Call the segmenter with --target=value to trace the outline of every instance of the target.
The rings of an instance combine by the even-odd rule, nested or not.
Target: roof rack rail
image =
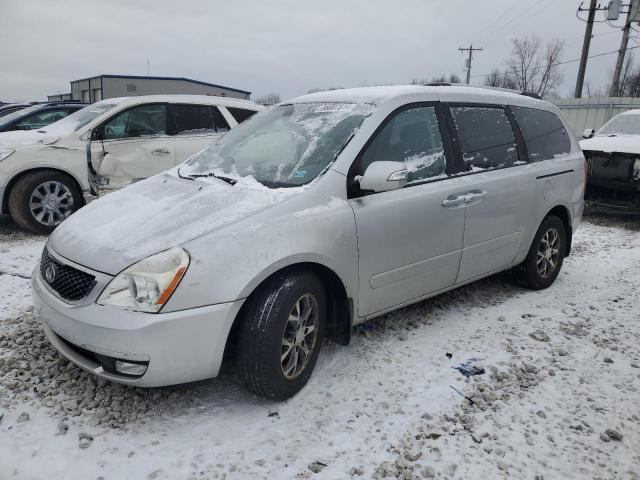
[[[466,87],[478,88],[482,89],[500,91],[518,94],[537,99],[543,99],[539,94],[532,92],[524,91],[513,89],[483,85],[467,84],[460,83],[438,82],[429,82],[421,84],[423,86],[443,86]]]
[[[542,100],[542,98],[539,94],[532,92],[525,91],[521,91],[520,94],[525,96],[537,99]]]

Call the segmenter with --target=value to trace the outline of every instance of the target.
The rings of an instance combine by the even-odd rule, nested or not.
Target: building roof
[[[71,81],[71,83],[93,79],[98,78],[110,78],[129,79],[152,80],[164,80],[183,81],[196,84],[233,91],[246,94],[251,94],[251,92],[235,88],[201,81],[182,77],[173,77],[151,76],[120,75],[107,74],[95,75],[97,76],[88,77]]]

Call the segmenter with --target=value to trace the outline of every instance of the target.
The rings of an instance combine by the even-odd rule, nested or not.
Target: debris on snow
[[[550,338],[544,331],[540,330],[537,330],[529,334],[530,337],[538,341],[543,342],[549,342]]]
[[[451,368],[456,369],[466,377],[484,374],[485,372],[485,368],[477,364],[481,359],[476,358],[472,358],[459,365]]]
[[[310,464],[309,463],[308,469],[314,473],[319,473],[328,465],[319,461],[315,461]]]

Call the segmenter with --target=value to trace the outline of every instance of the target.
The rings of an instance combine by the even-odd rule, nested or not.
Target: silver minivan
[[[436,85],[358,88],[305,95],[262,111],[180,166],[99,199],[65,220],[51,235],[32,278],[34,300],[48,338],[67,359],[98,376],[124,384],[148,387],[188,382],[217,376],[225,350],[233,352],[241,379],[250,391],[270,399],[291,397],[308,382],[325,337],[347,345],[353,325],[501,271],[511,270],[518,284],[535,289],[548,288],[557,277],[582,215],[585,183],[585,160],[560,113],[553,105],[525,94],[477,87]]]

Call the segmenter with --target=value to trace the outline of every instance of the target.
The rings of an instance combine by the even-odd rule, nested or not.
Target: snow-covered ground
[[[355,329],[350,347],[326,344],[309,385],[295,398],[278,404],[251,396],[241,387],[230,366],[221,378],[182,387],[142,390],[101,382],[61,359],[45,340],[31,308],[28,277],[46,239],[19,234],[8,220],[0,218],[0,479],[216,479],[266,478],[270,479],[427,478],[495,479],[640,478],[640,324],[638,311],[640,286],[640,232],[625,228],[585,223],[574,237],[574,249],[556,283],[546,291],[534,292],[515,287],[503,274],[388,315]],[[453,367],[473,357],[487,372],[467,379]]]

